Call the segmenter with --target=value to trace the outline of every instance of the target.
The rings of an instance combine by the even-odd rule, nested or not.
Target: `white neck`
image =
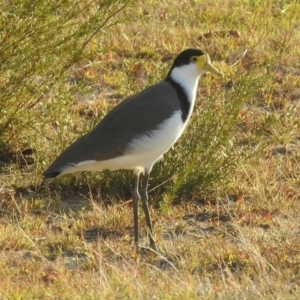
[[[184,65],[183,65],[179,67],[175,67],[171,72],[170,76],[176,83],[180,84],[186,93],[188,97],[188,100],[191,104],[193,108],[193,106],[195,101],[197,88],[198,84],[198,80],[201,74],[196,64],[192,64]]]

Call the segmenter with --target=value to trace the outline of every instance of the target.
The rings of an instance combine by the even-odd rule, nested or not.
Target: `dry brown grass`
[[[71,76],[90,81],[95,90],[83,95],[75,95],[73,107],[56,107],[47,127],[44,126],[39,133],[30,131],[27,138],[29,146],[37,151],[34,153],[36,164],[33,166],[5,165],[0,175],[0,299],[300,299],[300,227],[299,227],[300,173],[300,151],[299,113],[300,110],[299,15],[300,7],[296,1],[137,1],[129,5],[123,13],[127,20],[106,31],[91,43],[87,60],[76,66]],[[219,184],[218,194],[204,198],[195,192],[190,199],[183,199],[180,205],[169,205],[168,197],[173,196],[152,184],[150,188],[156,188],[150,195],[156,208],[150,208],[154,223],[154,236],[161,250],[159,255],[146,250],[140,256],[138,264],[133,257],[133,228],[130,193],[118,192],[126,185],[130,191],[130,173],[124,173],[122,183],[116,182],[114,191],[100,185],[104,175],[107,187],[112,187],[110,182],[121,177],[114,175],[108,180],[105,173],[96,178],[89,174],[69,177],[51,185],[40,185],[40,172],[74,138],[90,128],[119,100],[164,77],[175,54],[188,47],[197,47],[206,50],[215,61],[214,64],[226,74],[224,83],[209,76],[201,79],[197,105],[199,108],[194,117],[201,118],[201,103],[207,97],[222,98],[235,94],[224,92],[224,84],[243,84],[246,101],[241,109],[235,134],[239,144],[234,148],[238,160],[229,184]],[[142,243],[147,244],[143,215],[140,220]]]

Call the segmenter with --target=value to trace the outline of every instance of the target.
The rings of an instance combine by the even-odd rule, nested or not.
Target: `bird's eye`
[[[197,57],[196,56],[192,56],[191,58],[191,62],[196,62],[197,61]]]

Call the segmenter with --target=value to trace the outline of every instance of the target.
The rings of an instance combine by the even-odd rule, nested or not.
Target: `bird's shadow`
[[[0,206],[0,218],[22,218],[23,213],[26,209],[26,214],[41,216],[46,220],[45,222],[54,230],[61,232],[66,225],[66,221],[61,221],[64,215],[71,219],[76,220],[82,218],[82,212],[94,211],[96,204],[104,208],[121,201],[121,199],[131,200],[131,193],[130,189],[126,194],[112,196],[107,192],[100,192],[97,187],[83,186],[78,187],[61,184],[57,185],[46,182],[43,182],[36,186],[31,185],[18,187],[15,187],[13,191],[7,192],[5,200],[3,197]],[[79,234],[87,243],[105,239],[119,239],[122,235],[118,230],[109,230],[98,226],[90,228],[86,228]],[[128,234],[132,231],[128,227]],[[129,203],[125,205],[131,205]]]
[[[91,228],[84,230],[83,235],[84,240],[89,243],[101,240],[110,239],[118,239],[122,237],[122,234],[118,231],[108,230],[104,228],[100,227],[95,227],[97,228]]]

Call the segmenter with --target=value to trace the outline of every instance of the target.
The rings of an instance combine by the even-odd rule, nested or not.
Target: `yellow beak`
[[[224,77],[224,75],[220,72],[213,66],[212,66],[210,62],[207,62],[203,69],[205,69],[207,71],[216,75]]]

